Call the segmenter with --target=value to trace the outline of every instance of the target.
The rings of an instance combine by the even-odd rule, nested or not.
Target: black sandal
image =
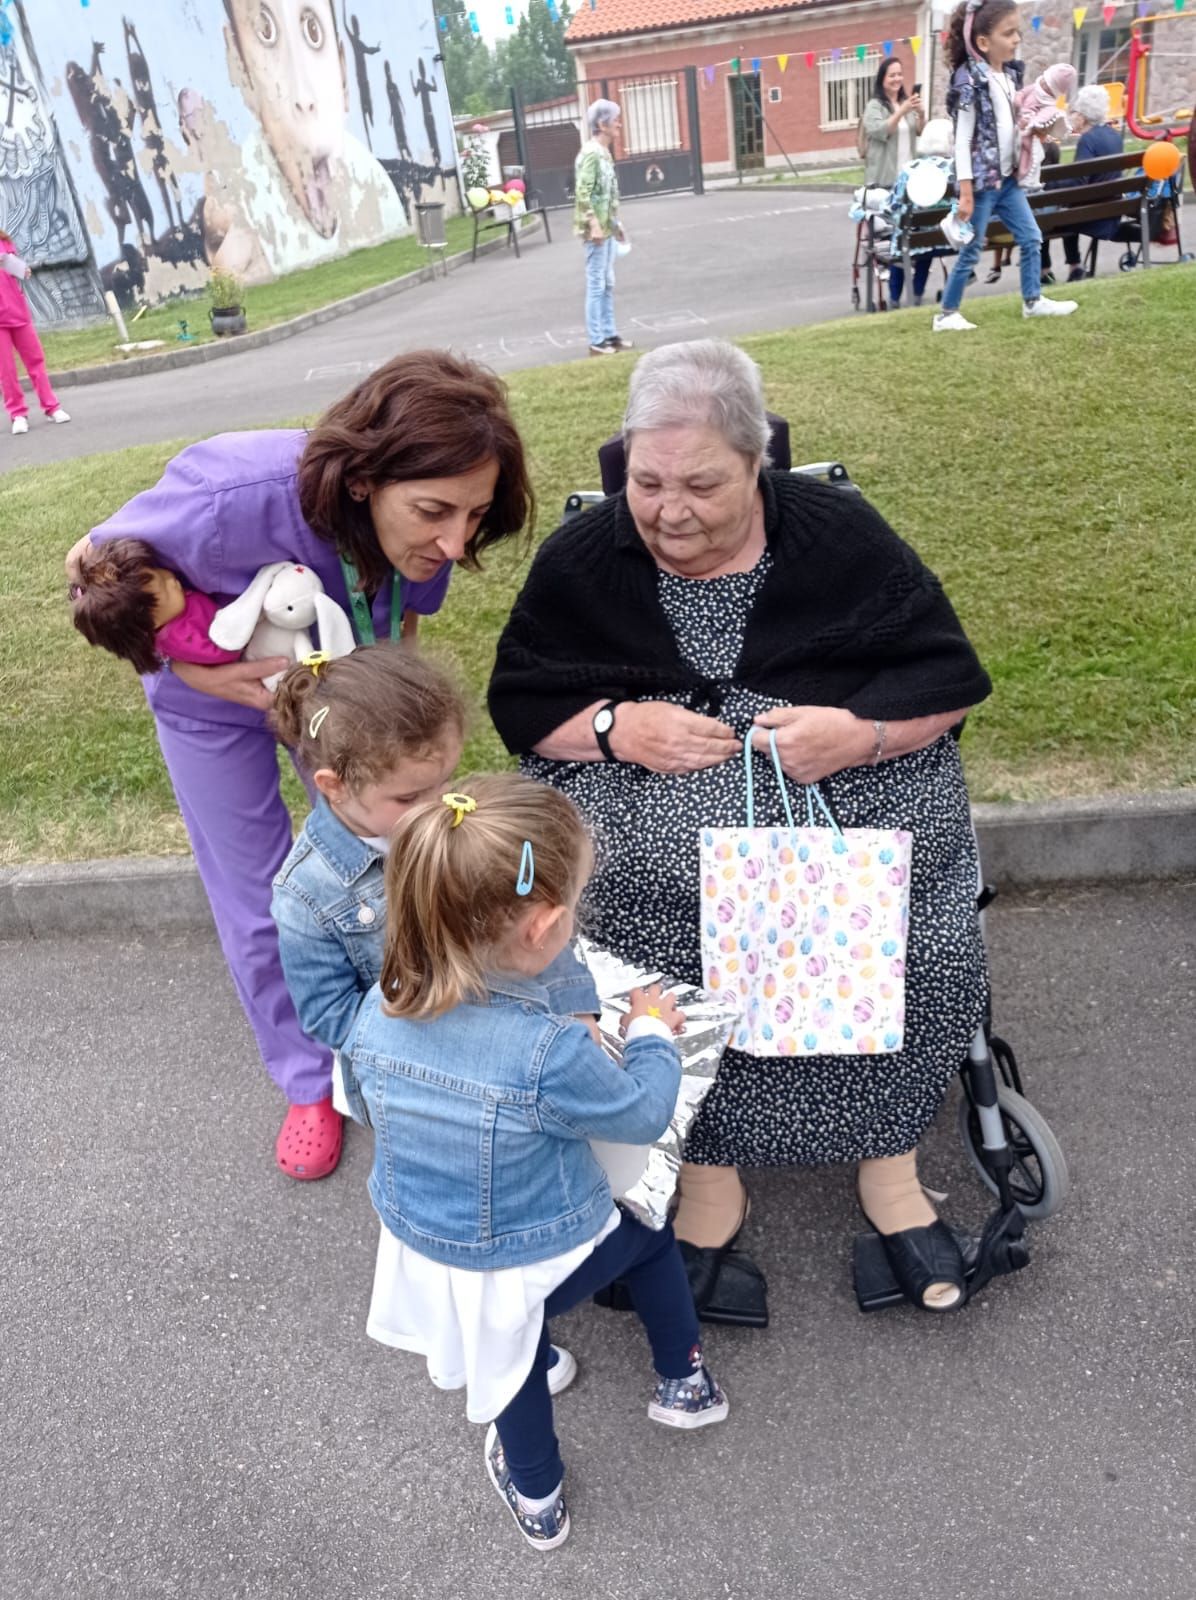
[[[678,1242],[689,1279],[699,1321],[707,1324],[745,1327],[761,1329],[768,1327],[767,1283],[762,1271],[747,1254],[727,1246],[715,1249],[694,1247],[685,1241]]]
[[[918,1308],[933,1314],[943,1314],[963,1308],[968,1297],[965,1265],[958,1238],[943,1221],[936,1219],[930,1226],[912,1228],[892,1234],[878,1234],[895,1279],[906,1299]],[[926,1290],[934,1283],[950,1284],[958,1290],[957,1296],[944,1305],[928,1304],[924,1298]]]

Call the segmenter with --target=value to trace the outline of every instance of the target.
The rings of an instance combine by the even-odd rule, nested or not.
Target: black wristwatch
[[[621,702],[612,700],[605,703],[597,710],[592,719],[592,726],[600,751],[607,762],[618,760],[610,744],[610,735],[614,727],[615,713]]]

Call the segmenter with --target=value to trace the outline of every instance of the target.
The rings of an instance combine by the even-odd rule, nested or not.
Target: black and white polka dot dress
[[[986,964],[975,911],[976,853],[957,745],[946,736],[924,751],[871,766],[848,769],[825,779],[820,788],[841,827],[906,827],[914,834],[904,1048],[895,1054],[760,1059],[729,1049],[690,1137],[686,1157],[698,1163],[747,1166],[833,1163],[901,1154],[916,1145],[933,1117],[982,1017],[987,997]],[[745,823],[743,759],[693,773],[669,775],[622,763],[549,761],[529,756],[523,770],[569,794],[594,827],[597,862],[581,913],[584,933],[624,958],[700,984],[699,835],[701,828]],[[683,656],[708,678],[733,679],[751,606],[772,561],[767,553],[751,572],[703,580],[658,573],[660,599]],[[719,716],[743,735],[756,713],[781,703],[730,685]],[[783,816],[771,762],[756,758],[756,818],[764,824]],[[688,694],[658,697],[689,705]]]

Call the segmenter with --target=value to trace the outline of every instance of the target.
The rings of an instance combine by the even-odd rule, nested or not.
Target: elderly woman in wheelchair
[[[916,1151],[953,1077],[985,1038],[989,988],[977,903],[978,864],[955,728],[992,686],[936,578],[858,492],[770,467],[770,428],[757,366],[731,344],[710,340],[660,347],[635,367],[623,429],[627,487],[563,526],[541,546],[500,640],[489,698],[495,726],[528,773],[568,793],[594,826],[599,860],[584,905],[587,933],[627,961],[701,984],[699,837],[703,830],[744,824],[744,741],[765,752],[773,733],[780,768],[756,761],[755,808],[770,821],[782,816],[781,778],[818,788],[837,825],[912,831],[904,1042],[895,1053],[762,1058],[729,1047],[685,1149],[675,1221],[699,1311],[709,1320],[760,1326],[767,1321],[764,1274],[737,1244],[751,1205],[741,1174],[751,1167],[853,1162],[881,1280],[925,1311],[946,1312],[965,1303],[976,1246],[940,1220],[919,1182]]]

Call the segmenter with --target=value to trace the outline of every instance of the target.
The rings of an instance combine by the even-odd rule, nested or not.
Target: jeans
[[[617,334],[613,306],[615,246],[615,239],[613,235],[602,241],[585,241],[585,263],[586,281],[585,318],[587,335],[590,345],[600,345]]]
[[[913,295],[916,300],[920,300],[924,293],[935,252],[928,252],[914,257],[913,276]],[[895,264],[890,267],[890,304],[895,309],[903,291],[905,276],[903,267]]]
[[[532,1368],[520,1391],[496,1419],[496,1426],[515,1487],[529,1500],[549,1496],[563,1480],[563,1466],[553,1425],[553,1411],[547,1377],[550,1319],[569,1310],[620,1277],[627,1283],[636,1312],[647,1333],[657,1374],[665,1378],[689,1378],[702,1364],[699,1327],[686,1272],[671,1227],[655,1232],[624,1213],[620,1226],[608,1235],[579,1268],[550,1295],[544,1306],[544,1323]]]
[[[1019,272],[1023,301],[1029,303],[1038,299],[1041,293],[1041,252],[1042,236],[1026,196],[1013,175],[1002,180],[1000,190],[986,189],[976,192],[972,220],[974,235],[958,254],[943,295],[941,310],[944,315],[958,310],[971,274],[982,253],[989,221],[994,215],[1005,222],[1019,248]]]

